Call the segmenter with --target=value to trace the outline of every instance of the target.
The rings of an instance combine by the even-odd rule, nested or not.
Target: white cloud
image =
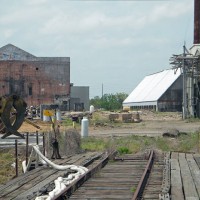
[[[27,4],[33,6],[40,5],[44,4],[48,2],[48,0],[31,0],[27,1]]]
[[[15,30],[13,29],[5,29],[3,32],[3,37],[4,35],[5,39],[9,39],[10,38],[15,34]]]
[[[109,74],[109,66],[116,66],[125,70],[127,65],[128,70],[133,69],[137,76],[143,76],[146,72],[141,73],[142,70],[138,70],[138,66],[144,69],[147,64],[149,70],[155,70],[154,65],[163,67],[163,62],[168,63],[168,55],[178,49],[177,44],[185,30],[185,25],[183,22],[188,21],[187,18],[193,14],[193,0],[152,1],[115,1],[73,1],[61,0],[57,1],[53,0],[12,0],[12,5],[6,0],[2,0],[0,10],[0,42],[3,46],[5,42],[13,42],[14,45],[22,44],[21,48],[24,48],[37,56],[70,56],[72,61],[71,69],[75,78],[72,82],[78,83],[87,81],[75,75],[79,73],[80,67],[96,69],[96,68]],[[119,84],[117,83],[111,83],[109,77],[102,76],[107,81],[110,86]],[[148,52],[150,60],[144,62],[144,57]],[[90,86],[95,85],[95,81],[91,82]],[[126,74],[127,80],[132,78]],[[95,69],[89,73],[95,73]],[[164,55],[166,58],[165,62],[163,59]],[[154,56],[157,59],[153,60]],[[91,76],[97,77],[91,74]]]
[[[191,1],[179,2],[168,2],[164,4],[159,5],[154,8],[152,12],[149,13],[149,17],[150,21],[156,22],[157,21],[162,21],[163,19],[170,18],[175,18],[183,15],[193,9],[193,4],[191,2],[193,1],[189,0]]]
[[[48,13],[49,19],[42,21],[43,25],[40,30],[42,34],[46,34],[51,35],[63,33],[64,34],[72,34],[70,33],[79,34],[83,34],[87,32],[99,33],[99,31],[104,31],[131,30],[140,30],[148,26],[153,25],[157,23],[162,23],[163,19],[174,18],[175,21],[177,16],[178,17],[188,12],[192,9],[192,4],[187,5],[188,1],[182,3],[178,2],[170,2],[158,5],[152,8],[147,8],[141,12],[134,12],[134,6],[132,14],[124,12],[123,15],[121,14],[118,16],[107,13],[103,10],[99,10],[96,8],[91,12],[89,14],[85,12],[80,12],[78,7],[75,13],[69,11],[69,12],[65,11],[61,9],[60,10],[56,9],[52,13]],[[124,10],[126,7],[124,5]]]

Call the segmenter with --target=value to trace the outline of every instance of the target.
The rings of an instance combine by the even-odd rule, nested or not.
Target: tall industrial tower
[[[191,117],[200,117],[200,0],[194,0],[194,40],[193,45],[188,51],[185,46],[184,44],[183,49],[183,54],[177,55],[172,55],[174,56],[170,59],[174,69],[176,70],[179,68],[181,69],[183,77],[183,102],[182,107],[183,119],[185,119]]]

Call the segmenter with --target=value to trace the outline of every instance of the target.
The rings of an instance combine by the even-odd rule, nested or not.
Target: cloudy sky
[[[129,94],[145,76],[162,70],[170,68],[169,59],[172,54],[181,53],[184,42],[189,49],[193,42],[193,10],[194,5],[193,0],[131,0],[127,1],[121,0],[59,0],[1,0],[0,13],[0,47],[10,43],[36,56],[70,57],[71,61],[71,83],[77,86],[90,86],[90,98],[97,96],[101,96],[103,83],[103,92],[107,94],[123,92]]]

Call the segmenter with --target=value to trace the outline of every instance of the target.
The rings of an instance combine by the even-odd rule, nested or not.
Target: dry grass
[[[14,148],[1,148],[0,151],[0,184],[6,183],[8,181],[15,177],[16,173],[15,166],[15,152]],[[18,170],[18,174],[21,174],[22,172],[22,168],[21,164],[24,159],[25,161],[25,153],[24,149],[20,149],[19,147],[18,152],[19,150],[18,157],[18,164],[19,168]]]
[[[82,148],[84,149],[93,151],[94,150],[105,151],[111,149],[118,149],[116,150],[120,151],[123,149],[128,149],[127,151],[131,153],[135,153],[139,151],[143,151],[147,149],[158,149],[164,151],[170,151],[191,152],[197,152],[199,147],[198,133],[193,133],[189,134],[181,134],[178,138],[158,137],[136,136],[135,135],[123,137],[104,138],[100,138],[94,137],[84,138],[82,141]]]
[[[15,168],[14,168],[11,166],[14,162],[15,160],[13,156],[14,154],[13,150],[2,150],[4,151],[0,151],[0,161],[1,165],[0,170],[0,184],[1,184],[8,181],[9,180],[13,177],[14,177],[15,173]]]

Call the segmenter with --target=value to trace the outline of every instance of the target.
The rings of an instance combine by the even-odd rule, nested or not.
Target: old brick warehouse
[[[9,44],[0,48],[0,96],[15,94],[19,95],[26,101],[28,105],[35,105],[55,103],[57,101],[64,102],[65,104],[69,104],[70,88],[70,57],[37,57],[11,44]]]

